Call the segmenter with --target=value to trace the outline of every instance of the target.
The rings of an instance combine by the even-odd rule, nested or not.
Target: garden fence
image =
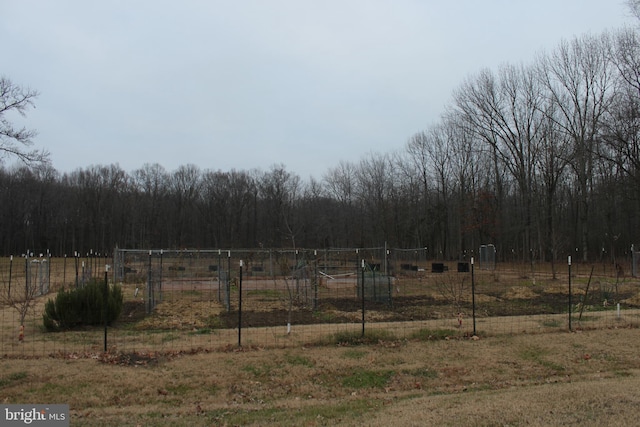
[[[280,249],[148,250],[116,249],[112,257],[97,256],[48,257],[27,260],[0,258],[0,356],[36,356],[77,353],[100,353],[106,346],[108,351],[191,351],[242,345],[266,347],[295,346],[328,342],[345,333],[359,335],[362,331],[379,330],[400,340],[446,333],[455,338],[482,335],[549,332],[596,328],[635,326],[640,323],[640,280],[630,275],[621,275],[618,266],[610,264],[573,263],[570,272],[567,263],[493,263],[492,268],[485,268],[485,262],[467,255],[455,260],[441,260],[425,248],[399,249],[382,246],[373,248],[308,249]],[[123,294],[123,307],[119,319],[104,330],[101,325],[54,332],[45,332],[42,317],[46,301],[56,298],[57,290],[77,288],[90,281],[103,282],[106,276],[109,287],[120,286]],[[21,321],[20,308],[26,308],[24,339],[19,341]],[[637,259],[634,251],[627,261],[632,272]],[[38,289],[29,297],[28,289]]]

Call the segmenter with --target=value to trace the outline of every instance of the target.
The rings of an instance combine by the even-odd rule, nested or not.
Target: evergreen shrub
[[[43,325],[47,331],[55,331],[76,328],[76,327],[102,325],[104,324],[104,282],[93,280],[82,287],[68,290],[62,289],[58,292],[55,299],[47,301],[43,315]],[[115,284],[107,288],[107,324],[112,324],[120,315],[123,305],[123,295],[120,285]]]

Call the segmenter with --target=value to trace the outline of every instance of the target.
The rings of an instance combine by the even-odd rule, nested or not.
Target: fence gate
[[[32,294],[35,296],[46,295],[49,291],[49,279],[50,281],[49,267],[50,263],[45,257],[40,259],[32,259],[27,262],[27,287],[32,290]]]
[[[224,305],[227,311],[231,311],[230,292],[230,281],[229,274],[228,270],[219,270],[218,279],[218,301]]]
[[[147,294],[145,300],[146,310],[147,314],[151,313],[155,308],[158,303],[162,301],[162,263],[163,261],[162,256],[154,255],[150,252],[149,257],[147,288]]]
[[[298,259],[297,264],[293,267],[292,276],[295,286],[294,293],[293,295],[297,302],[307,307],[311,307],[313,309],[317,308],[317,276],[315,271],[316,269],[303,257],[302,259]]]
[[[358,298],[362,298],[362,290],[364,287],[364,296],[366,300],[378,303],[385,303],[392,306],[392,278],[379,270],[378,265],[366,264],[365,266],[364,271],[358,275],[357,286],[357,294]]]
[[[481,245],[480,247],[479,268],[483,270],[495,270],[496,262],[496,250],[494,244],[489,244],[487,245]]]

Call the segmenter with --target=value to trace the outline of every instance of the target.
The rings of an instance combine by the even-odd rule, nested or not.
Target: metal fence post
[[[11,292],[11,287],[12,273],[13,255],[11,255],[10,258],[9,270],[8,287],[8,297],[10,300]]]
[[[239,265],[239,295],[238,318],[238,347],[241,347],[241,341],[242,321],[242,283],[243,277],[242,279],[243,267],[243,260],[240,260]]]
[[[365,333],[365,261],[363,258],[361,262],[361,266],[362,284],[361,289],[362,295],[361,293],[362,315],[362,336],[364,339]]]
[[[476,314],[475,291],[474,268],[474,257],[470,257],[471,269],[471,275],[472,297],[472,309],[473,329],[473,336],[476,336]]]
[[[152,252],[153,251],[149,250],[148,259],[148,272],[147,277],[148,281],[147,288],[147,314],[151,313],[152,307]]]
[[[103,308],[104,316],[104,352],[107,353],[107,335],[108,313],[108,303],[109,299],[108,286],[108,267],[105,263],[104,284],[104,310]]]
[[[572,318],[571,314],[572,308],[572,297],[571,276],[571,267],[572,263],[571,260],[571,256],[568,256],[568,275],[569,273],[568,282],[568,288],[569,293],[568,300],[569,305],[568,310],[568,319],[569,331],[572,331]]]

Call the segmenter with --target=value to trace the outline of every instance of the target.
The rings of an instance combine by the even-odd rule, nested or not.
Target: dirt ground
[[[323,280],[317,289],[310,287],[304,292],[305,298],[293,298],[291,306],[287,289],[291,284],[282,279],[245,279],[243,286],[243,326],[249,328],[282,326],[288,323],[295,325],[338,324],[356,322],[361,316],[362,303],[358,295],[356,276],[337,280]],[[382,286],[379,291],[390,296],[389,300],[378,301],[366,300],[367,322],[403,322],[454,319],[461,313],[466,319],[472,316],[472,295],[469,275],[450,272],[439,274],[421,272],[392,278],[389,286]],[[483,319],[540,315],[550,315],[567,312],[568,286],[566,280],[553,279],[548,272],[532,273],[511,269],[500,271],[479,271],[475,277],[475,299],[477,315]],[[212,308],[194,310],[190,308],[199,305],[206,306],[208,301],[215,301],[216,327],[232,329],[238,327],[238,286],[231,289],[231,310],[226,310],[218,304],[218,282],[196,280],[167,281],[163,286],[165,300],[157,307],[155,315],[143,321],[148,327],[166,327],[163,323],[167,318],[176,319],[178,312],[183,316],[188,315],[191,321],[183,324],[206,327],[209,318],[192,316],[193,312],[212,313]],[[600,313],[613,309],[615,303],[621,302],[624,309],[640,308],[640,280],[633,278],[619,278],[608,276],[590,277],[587,270],[573,277],[573,307],[577,314]],[[125,306],[125,318],[135,319],[144,309],[139,302]]]
[[[299,426],[344,425],[467,426],[636,425],[640,395],[640,331],[634,327],[571,333],[500,335],[470,339],[450,338],[445,330],[424,331],[411,340],[374,336],[364,344],[348,337],[325,343],[292,348],[230,347],[207,351],[127,353],[112,354],[80,353],[48,357],[1,359],[0,401],[7,403],[69,403],[73,426],[208,426],[212,425]]]

